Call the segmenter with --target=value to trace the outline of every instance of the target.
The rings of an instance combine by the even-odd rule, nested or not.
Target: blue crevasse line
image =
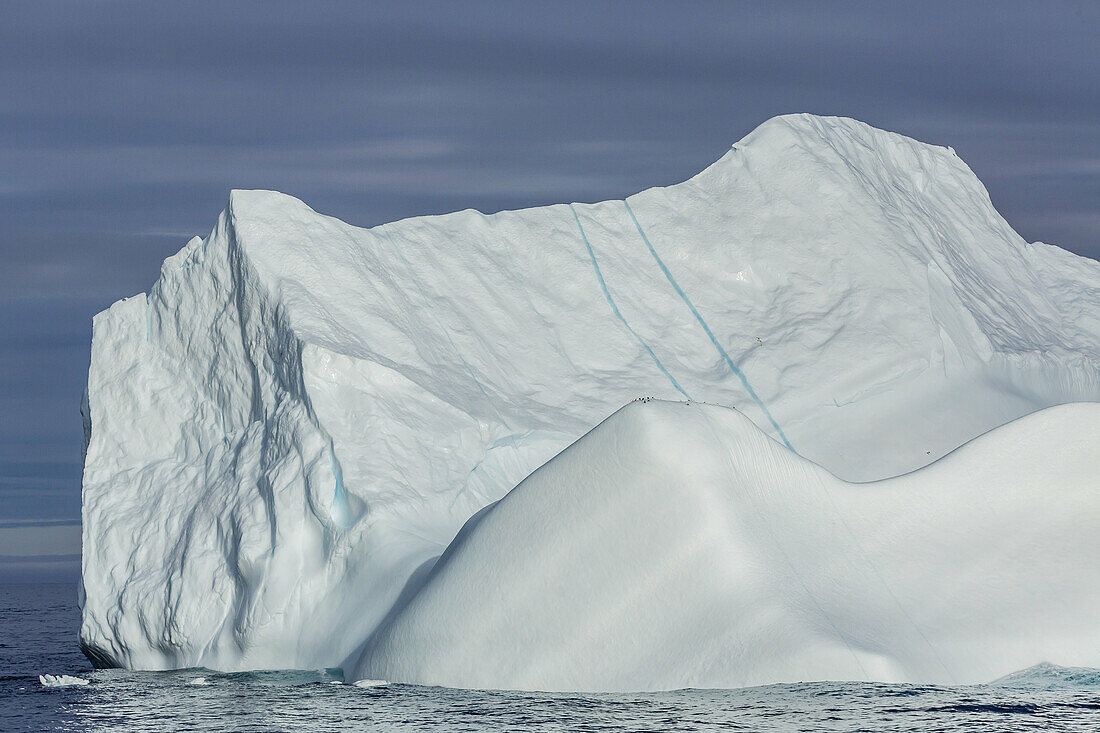
[[[613,313],[623,324],[650,356],[657,367],[669,380],[675,389],[687,399],[692,399],[665,367],[652,349],[645,341],[629,324],[618,308],[610,292],[595,256],[594,251],[587,237],[573,204],[568,204],[575,219],[583,241],[586,247],[603,293]]]
[[[711,330],[658,254],[646,235],[628,202],[624,200],[624,205],[628,213],[647,248],[671,285],[688,307],[730,369],[740,380],[745,390],[760,408],[773,426],[785,445],[793,451],[793,447],[768,409],[752,387],[744,373],[736,366],[727,352],[721,345]]]

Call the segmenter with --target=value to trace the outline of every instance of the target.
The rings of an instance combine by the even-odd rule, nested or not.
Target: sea
[[[203,669],[151,673],[93,669],[76,645],[79,620],[75,587],[67,584],[0,584],[0,731],[536,731],[944,731],[1100,731],[1100,671],[1042,667],[1015,676],[1010,684],[956,687],[860,683],[801,683],[728,690],[687,690],[638,694],[573,694],[467,690],[397,684],[360,687],[345,683],[339,669],[225,674]],[[39,674],[68,675],[87,680],[87,684],[49,688],[40,683]]]

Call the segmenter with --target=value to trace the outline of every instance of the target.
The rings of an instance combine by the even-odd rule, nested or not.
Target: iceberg
[[[873,547],[858,516],[885,509],[876,486],[903,512],[897,488],[959,508],[943,494],[956,490],[997,511],[998,487],[965,479],[977,463],[943,457],[980,435],[1024,435],[1013,421],[1059,404],[1100,401],[1100,264],[1046,244],[1024,242],[996,211],[981,183],[953,152],[843,118],[790,115],[767,121],[693,179],[618,200],[485,214],[470,210],[361,229],[317,213],[290,195],[235,190],[213,230],[166,260],[150,292],[119,301],[95,318],[84,417],[82,648],[96,666],[233,670],[339,667],[378,679],[476,684],[456,667],[432,667],[422,655],[446,647],[460,623],[439,618],[450,607],[494,619],[516,607],[469,607],[462,593],[445,602],[441,589],[472,582],[452,545],[457,533],[480,548],[513,498],[486,510],[529,476],[559,472],[588,475],[567,458],[607,429],[579,438],[636,396],[691,402],[690,414],[733,423],[712,435],[682,423],[699,440],[682,449],[715,456],[715,441],[745,442],[757,490],[718,475],[710,489],[670,484],[664,490],[700,501],[720,491],[761,491],[781,475],[818,476],[857,516],[822,514],[817,534]],[[774,681],[792,672],[848,674],[857,657],[869,678],[939,679],[920,646],[898,641],[890,612],[879,642],[848,632],[850,622],[870,617],[842,599],[871,597],[884,583],[858,572],[869,587],[839,588],[832,636],[795,625],[784,658],[740,677]],[[545,684],[571,687],[574,678],[599,689],[680,679],[724,685],[737,674],[686,657],[644,682],[608,661],[602,681],[546,662]],[[993,637],[944,612],[941,629],[920,629],[933,643],[985,650]],[[487,594],[523,557],[544,557],[551,547],[506,545],[476,575]],[[1007,650],[986,680],[1044,659],[1096,667],[1096,659],[1063,658],[1045,636],[1029,659]],[[643,570],[593,544],[592,571],[645,581]],[[612,478],[633,475],[597,461],[591,466],[626,518],[638,512]],[[790,588],[775,596],[757,592],[761,614],[798,615]],[[949,587],[906,577],[885,583],[897,594],[920,588],[950,605]],[[570,486],[546,488],[563,501],[546,523],[580,522]],[[946,519],[943,532],[920,535],[940,547],[955,546],[951,528],[993,532],[991,525]],[[1073,419],[1083,441],[1096,434],[1095,412],[1074,405],[1052,415]],[[1064,489],[1019,462],[1011,463],[1056,505]],[[1097,524],[1086,488],[1071,484],[1065,506]],[[662,614],[618,597],[626,634],[632,614]],[[1084,560],[1055,548],[1048,554],[1087,574]],[[422,639],[430,622],[441,635],[418,650],[399,639]],[[960,555],[958,562],[976,574],[987,556]],[[568,597],[587,604],[611,602],[571,588]],[[810,489],[792,483],[778,497],[802,498]],[[1044,440],[1052,460],[1072,447]],[[727,497],[714,510],[725,514],[742,505]],[[794,506],[785,536],[803,525]],[[682,407],[645,402],[655,415]],[[837,642],[855,652],[833,663]],[[662,533],[667,553],[687,551]],[[907,572],[883,558],[880,573]],[[516,677],[540,686],[537,669]],[[732,544],[764,563],[741,539]],[[1001,629],[991,608],[984,626]],[[913,552],[915,536],[896,541]]]

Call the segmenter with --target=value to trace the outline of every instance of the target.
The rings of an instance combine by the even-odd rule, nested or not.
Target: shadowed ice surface
[[[730,690],[690,690],[658,693],[587,695],[480,691],[401,685],[364,687],[335,683],[341,675],[334,670],[222,674],[206,670],[140,673],[119,670],[93,671],[77,649],[76,589],[61,585],[0,585],[0,730],[52,730],[157,731],[186,729],[211,731],[352,730],[466,731],[485,730],[563,730],[930,731],[995,730],[1094,731],[1100,718],[1100,673],[1094,670],[1060,670],[1048,665],[1012,675],[1005,686],[948,687],[857,683],[805,683]],[[38,673],[79,675],[90,680],[88,686],[47,689],[38,684]]]

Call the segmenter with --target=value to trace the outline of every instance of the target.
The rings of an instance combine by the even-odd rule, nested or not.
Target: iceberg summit
[[[631,691],[821,680],[981,683],[1045,661],[1074,668],[1100,665],[1100,263],[1018,236],[993,207],[982,184],[954,152],[842,118],[790,115],[768,120],[693,179],[619,200],[484,214],[470,210],[358,229],[274,191],[234,191],[211,233],[166,260],[150,292],[119,301],[95,317],[84,419],[82,649],[97,666],[236,670],[340,667],[352,679],[488,688]]]

